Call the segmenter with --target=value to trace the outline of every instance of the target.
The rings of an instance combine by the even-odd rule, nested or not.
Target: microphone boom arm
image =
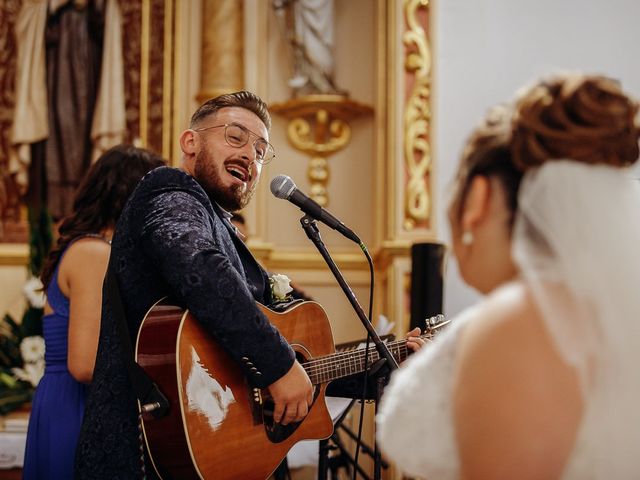
[[[314,200],[298,189],[292,179],[285,175],[278,175],[272,179],[270,186],[272,194],[278,198],[284,199],[299,207],[303,212],[314,219],[322,222],[326,225],[342,234],[347,238],[360,245],[361,241],[357,235],[342,222],[321,206]]]
[[[314,244],[327,264],[344,292],[359,318],[372,340],[381,358],[385,360],[386,365],[390,371],[397,370],[398,364],[386,345],[381,340],[348,284],[330,255],[320,236],[320,234],[314,218],[307,214],[300,219],[301,225],[308,237]],[[360,243],[361,249],[366,250],[364,244]]]

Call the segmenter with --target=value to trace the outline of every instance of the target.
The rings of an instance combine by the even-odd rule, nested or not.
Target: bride
[[[614,80],[598,76],[564,74],[538,83],[522,91],[511,106],[493,109],[470,137],[463,152],[449,209],[454,251],[463,280],[487,296],[481,303],[463,313],[433,346],[421,350],[394,375],[383,396],[377,421],[379,440],[384,452],[406,473],[432,479],[617,479],[640,478],[640,217],[640,185],[626,168],[638,161],[638,129],[634,123],[638,108]]]

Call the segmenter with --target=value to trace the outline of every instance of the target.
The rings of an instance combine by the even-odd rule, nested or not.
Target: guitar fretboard
[[[358,349],[346,352],[338,353],[316,358],[310,361],[302,363],[313,385],[331,381],[365,371],[365,363],[370,366],[381,357],[374,345],[369,348],[367,352],[363,349]],[[386,344],[396,361],[401,362],[406,358],[409,352],[406,339],[402,339]],[[431,332],[420,336],[422,339],[429,340],[432,336]],[[364,354],[368,353],[368,360]]]

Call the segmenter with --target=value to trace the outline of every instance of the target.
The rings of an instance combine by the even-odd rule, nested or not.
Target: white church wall
[[[636,0],[538,0],[441,0],[434,2],[435,16],[435,126],[437,169],[439,236],[448,243],[449,230],[445,213],[447,189],[451,182],[465,138],[491,105],[511,99],[517,88],[545,75],[562,70],[579,70],[592,73],[601,73],[620,79],[625,90],[640,97],[640,57],[636,46],[640,44],[640,3]],[[450,317],[478,299],[478,295],[462,283],[454,261],[449,259],[445,285],[445,311]]]

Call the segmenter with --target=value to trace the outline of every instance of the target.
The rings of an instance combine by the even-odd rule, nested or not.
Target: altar
[[[22,469],[24,457],[29,414],[29,410],[24,408],[13,412],[0,418],[0,479],[9,480],[17,480],[22,478]]]

